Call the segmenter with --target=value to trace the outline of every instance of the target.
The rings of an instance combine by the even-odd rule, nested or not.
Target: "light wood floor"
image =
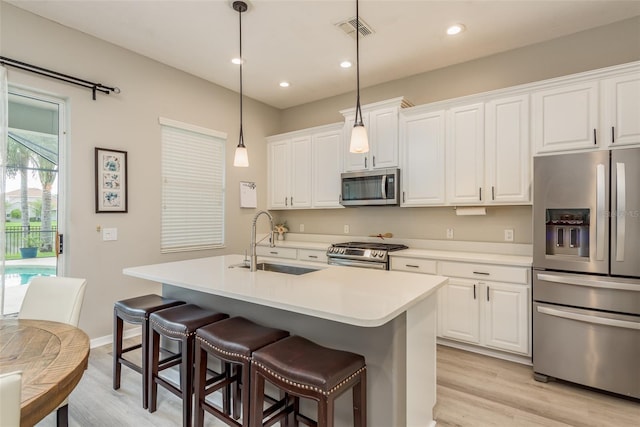
[[[448,427],[453,426],[588,426],[635,427],[640,426],[640,403],[585,389],[580,387],[559,382],[540,383],[533,380],[531,367],[446,347],[438,346],[438,402],[434,411],[438,426]],[[69,414],[71,427],[158,426],[181,426],[181,401],[159,386],[158,412],[151,414],[141,408],[140,375],[125,367],[122,370],[122,385],[120,391],[114,391],[111,386],[112,358],[110,345],[91,350],[89,367],[79,385],[70,396]],[[37,425],[40,427],[55,427],[55,417],[50,415]],[[213,417],[207,416],[207,426],[222,426]]]

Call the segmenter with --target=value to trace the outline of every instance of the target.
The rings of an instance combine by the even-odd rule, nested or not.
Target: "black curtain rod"
[[[0,64],[20,69],[44,76],[52,78],[87,88],[92,89],[93,100],[96,100],[96,92],[101,92],[105,94],[109,94],[113,92],[117,94],[120,93],[120,89],[116,87],[112,87],[106,86],[100,83],[96,83],[75,77],[50,70],[12,59],[6,57],[0,56]]]

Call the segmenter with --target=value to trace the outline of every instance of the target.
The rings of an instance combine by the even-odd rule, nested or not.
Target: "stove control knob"
[[[339,248],[339,252],[342,254],[346,253],[345,252],[345,248]]]

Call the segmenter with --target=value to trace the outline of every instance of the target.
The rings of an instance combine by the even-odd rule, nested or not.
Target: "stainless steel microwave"
[[[341,199],[340,203],[344,206],[366,206],[389,205],[399,205],[399,187],[400,171],[396,168],[388,168],[369,171],[341,173]]]

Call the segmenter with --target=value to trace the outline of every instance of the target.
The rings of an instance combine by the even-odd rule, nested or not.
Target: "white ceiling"
[[[360,45],[361,86],[365,87],[559,37],[640,15],[640,0],[511,0],[507,1],[473,0],[360,0],[360,17],[373,28],[374,34],[362,39]],[[5,0],[11,4],[64,25],[81,31],[236,91],[240,89],[238,66],[230,63],[231,58],[238,55],[238,13],[232,9],[230,0]],[[286,108],[355,90],[355,67],[343,70],[338,64],[346,58],[355,62],[355,40],[334,25],[355,16],[355,0],[249,0],[249,11],[243,13],[244,95],[278,108]],[[463,23],[468,30],[456,37],[445,36],[445,28],[454,23]],[[284,89],[277,85],[282,80],[290,81],[291,87]]]

